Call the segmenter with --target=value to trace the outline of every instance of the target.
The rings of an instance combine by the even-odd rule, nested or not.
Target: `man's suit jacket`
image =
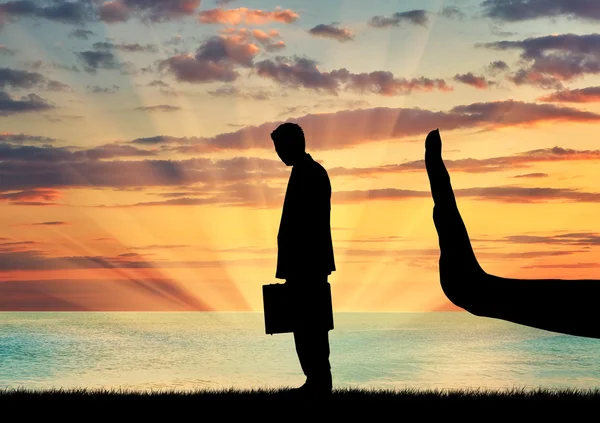
[[[293,166],[286,192],[278,235],[278,252],[276,278],[283,279],[304,279],[315,280],[322,279],[331,273],[335,267],[330,222],[331,200],[331,186],[327,171],[306,152],[302,159]]]

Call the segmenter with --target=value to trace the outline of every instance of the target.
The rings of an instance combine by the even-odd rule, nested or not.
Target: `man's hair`
[[[305,140],[304,133],[301,127],[297,123],[286,122],[277,127],[271,134],[273,141],[282,142],[291,142],[297,147],[303,150],[305,149]]]

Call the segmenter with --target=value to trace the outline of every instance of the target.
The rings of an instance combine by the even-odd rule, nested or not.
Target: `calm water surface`
[[[299,385],[304,382],[291,334],[265,335],[263,313],[138,313],[46,312],[38,313],[2,312],[0,316],[0,388],[72,388],[76,387],[141,389],[251,388]],[[492,319],[481,318],[458,312],[443,313],[335,313],[335,330],[330,332],[331,360],[335,387],[398,388],[510,388],[514,387],[583,388],[600,388],[600,341],[551,333]]]

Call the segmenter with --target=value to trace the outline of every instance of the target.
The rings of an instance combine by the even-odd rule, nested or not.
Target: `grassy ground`
[[[247,417],[250,410],[260,408],[261,416],[277,416],[278,410],[288,409],[278,419],[320,410],[328,410],[336,415],[345,414],[351,417],[366,413],[371,417],[391,412],[405,416],[417,413],[422,419],[441,415],[462,418],[473,417],[481,421],[503,417],[518,418],[531,413],[535,416],[562,417],[571,419],[578,414],[583,419],[591,411],[595,416],[600,405],[600,390],[553,390],[541,389],[533,390],[517,389],[500,391],[486,390],[416,390],[335,389],[329,399],[308,399],[296,396],[290,388],[281,389],[227,390],[169,391],[139,392],[122,390],[50,390],[46,391],[18,390],[0,390],[0,410],[7,412],[12,408],[22,411],[53,413],[52,409],[63,414],[67,410],[84,410],[95,415],[134,412],[137,417],[144,412],[154,417],[165,412],[169,415],[204,412],[215,409],[229,417],[240,415]]]

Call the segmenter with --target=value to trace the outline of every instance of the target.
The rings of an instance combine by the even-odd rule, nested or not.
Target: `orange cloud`
[[[488,81],[485,77],[481,76],[476,76],[470,72],[465,74],[459,74],[455,75],[454,80],[465,84],[470,85],[478,89],[487,89],[496,83],[492,81]]]
[[[540,101],[549,102],[564,102],[581,103],[600,102],[600,85],[595,87],[590,87],[582,89],[566,90],[559,91],[539,98]]]
[[[266,40],[279,36],[279,32],[276,30],[272,30],[267,33],[264,31],[259,29],[255,29],[252,31],[252,35],[256,38],[260,40]]]
[[[220,31],[221,34],[232,42],[239,44],[248,44],[253,40],[264,47],[268,51],[274,51],[279,50],[285,47],[285,41],[276,39],[279,37],[279,32],[273,29],[268,32],[258,29],[249,30],[248,28],[233,28],[226,28]]]
[[[0,282],[0,311],[143,311],[211,311],[211,307],[185,290],[169,279],[119,279],[113,280],[91,279],[56,279],[52,280],[21,280]]]
[[[235,9],[225,9],[219,8],[211,9],[200,12],[199,17],[199,22],[212,24],[216,23],[236,25],[242,23],[253,25],[258,25],[270,22],[292,23],[299,18],[299,14],[288,9],[283,10],[277,7],[274,11],[266,11],[258,9],[250,9],[243,7]]]
[[[453,190],[458,198],[474,198],[479,200],[506,203],[538,203],[550,201],[600,203],[600,193],[592,192],[584,192],[573,189],[554,188],[506,186],[495,186],[493,187],[478,187]],[[385,188],[381,189],[341,191],[332,193],[332,200],[336,203],[354,203],[379,200],[390,201],[424,198],[430,197],[431,193],[427,191],[406,190],[393,188]]]
[[[53,201],[57,200],[61,195],[60,191],[53,189],[36,188],[32,189],[13,192],[0,192],[0,200],[6,200],[14,204],[23,205],[54,205]]]

